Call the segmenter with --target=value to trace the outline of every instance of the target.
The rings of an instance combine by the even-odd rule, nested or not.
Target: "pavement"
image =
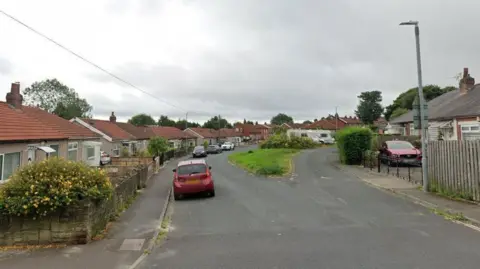
[[[42,269],[87,269],[99,268],[110,269],[118,269],[129,268],[144,252],[160,224],[159,219],[171,188],[172,169],[178,161],[172,160],[167,164],[147,182],[147,188],[143,189],[131,206],[113,223],[104,239],[84,245],[69,246],[61,249],[47,249],[32,251],[6,251],[0,253],[0,268],[29,269],[33,268]]]
[[[391,269],[420,268],[425,269],[478,268],[480,234],[477,230],[455,223],[433,213],[426,207],[372,184],[380,185],[380,178],[367,184],[361,177],[362,171],[345,171],[333,166],[329,158],[334,152],[333,147],[305,151],[295,157],[295,172],[290,176],[276,179],[254,176],[228,163],[227,158],[228,152],[207,157],[208,163],[212,166],[216,188],[216,198],[201,197],[174,202],[171,226],[165,243],[151,252],[137,268],[279,268],[340,268],[387,268]],[[415,185],[408,186],[398,180],[388,188],[415,193]]]

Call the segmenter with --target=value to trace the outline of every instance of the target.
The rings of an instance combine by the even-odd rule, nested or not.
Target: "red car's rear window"
[[[177,174],[180,175],[185,175],[196,174],[205,173],[207,172],[207,168],[205,164],[191,164],[189,165],[179,166],[177,169]]]

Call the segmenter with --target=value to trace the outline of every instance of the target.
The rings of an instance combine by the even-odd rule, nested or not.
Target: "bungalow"
[[[238,146],[242,141],[243,134],[241,133],[236,131],[235,129],[223,128],[224,129],[220,129],[221,133],[226,137],[226,141],[232,142],[233,143]]]
[[[116,122],[117,126],[127,132],[131,135],[137,139],[133,142],[137,151],[146,151],[148,146],[149,139],[154,136],[155,136],[155,134],[149,126],[136,126],[132,124],[128,123]]]
[[[168,140],[171,148],[178,149],[182,147],[186,144],[190,147],[194,147],[196,144],[196,137],[179,129],[175,127],[157,126],[149,126],[150,131],[152,132],[154,136],[159,136],[164,138]]]
[[[464,68],[464,72],[459,84],[459,89],[448,92],[428,102],[428,115],[429,119],[428,134],[429,140],[475,140],[480,139],[480,110],[477,108],[480,103],[480,85],[475,85],[475,80],[468,72],[468,68]],[[389,124],[394,128],[400,129],[404,135],[420,135],[420,131],[413,128],[413,111],[408,112],[391,120]]]
[[[207,128],[188,128],[183,131],[184,132],[192,136],[196,137],[196,144],[199,145],[203,145],[204,141],[207,141],[209,145],[216,144],[220,143],[221,141],[226,139],[226,134],[221,132],[220,130],[216,130]]]
[[[249,124],[240,124],[240,123],[235,125],[235,131],[243,134],[243,137],[254,141],[264,140],[267,139],[270,133],[270,128],[262,124],[255,124],[257,125]]]
[[[6,96],[6,102],[0,102],[0,182],[7,180],[14,171],[19,167],[29,163],[42,160],[50,156],[58,156],[74,161],[84,161],[94,166],[99,165],[100,159],[100,137],[91,131],[38,108],[23,105],[23,97],[20,93],[20,83],[12,83],[11,90]]]
[[[134,154],[137,150],[136,146],[137,142],[137,138],[123,129],[118,126],[116,121],[116,117],[113,112],[109,120],[84,119],[76,118],[71,119],[70,121],[78,124],[88,129],[101,136],[102,147],[101,150],[112,156],[120,156],[122,148],[126,148],[130,154]]]

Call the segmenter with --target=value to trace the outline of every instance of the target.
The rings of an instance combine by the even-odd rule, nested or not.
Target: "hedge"
[[[285,148],[292,149],[306,149],[315,148],[317,145],[312,139],[307,137],[289,136],[285,133],[279,133],[271,136],[265,141],[260,144],[260,148],[263,149]]]
[[[362,164],[362,154],[366,151],[371,149],[372,139],[373,133],[369,128],[355,127],[349,127],[337,132],[337,146],[339,150],[340,161],[345,164]]]

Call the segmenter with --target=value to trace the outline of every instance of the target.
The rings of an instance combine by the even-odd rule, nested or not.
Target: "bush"
[[[0,187],[0,209],[1,213],[9,215],[26,215],[36,217],[45,216],[50,213],[78,202],[82,200],[88,200],[99,201],[109,199],[113,191],[112,185],[106,174],[103,170],[92,168],[81,162],[74,162],[59,158],[52,157],[43,161],[35,163],[22,167],[13,174],[9,181]]]
[[[208,141],[205,140],[203,143],[204,148],[207,149],[209,145]]]
[[[122,156],[120,157],[130,157],[130,153],[128,148],[124,146],[125,147],[122,147],[120,155]]]
[[[297,149],[304,149],[315,148],[317,145],[313,140],[307,137],[301,137],[293,136],[289,137],[286,133],[280,133],[271,136],[266,140],[260,144],[260,148],[263,149],[284,148]]]
[[[141,158],[150,157],[154,157],[146,150],[140,150],[142,151],[138,151],[136,155],[137,155],[137,157]]]
[[[255,172],[259,175],[282,175],[286,172],[285,169],[278,164],[273,164],[268,166],[262,167]]]
[[[362,156],[364,152],[371,149],[372,141],[372,132],[369,128],[355,127],[350,127],[342,130],[337,133],[337,144],[339,151],[340,161],[345,164],[361,164],[362,160]]]
[[[161,156],[163,152],[164,153],[167,152],[169,148],[169,144],[167,140],[166,139],[162,137],[161,137],[158,136],[150,138],[148,145],[148,151],[151,155],[152,156]]]

